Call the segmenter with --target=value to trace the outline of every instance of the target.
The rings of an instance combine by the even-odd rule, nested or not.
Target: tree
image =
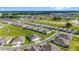
[[[67,22],[66,25],[67,28],[72,27],[72,23]]]
[[[1,17],[3,18],[7,16],[8,14],[7,13],[3,13]]]
[[[60,20],[63,19],[59,16],[55,16],[54,15],[53,20]]]

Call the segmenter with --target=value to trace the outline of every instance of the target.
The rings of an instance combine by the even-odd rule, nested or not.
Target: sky
[[[6,7],[8,6],[9,7],[71,7],[71,6],[75,7],[79,7],[79,0],[0,0],[0,7],[3,7],[1,6]]]
[[[79,0],[0,0],[0,11],[70,11],[68,10],[73,11],[79,11]],[[27,6],[28,8],[26,8]],[[7,7],[8,7],[8,8],[7,9]],[[13,8],[12,9],[12,7],[13,7]],[[17,7],[18,7],[18,8],[17,9]],[[30,7],[31,8],[29,8],[29,7]],[[34,7],[34,8],[33,9],[33,7]],[[38,8],[35,8],[36,7]]]
[[[79,11],[79,7],[0,7],[0,11]]]

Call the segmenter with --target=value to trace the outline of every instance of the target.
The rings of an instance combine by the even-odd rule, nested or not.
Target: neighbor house
[[[6,37],[1,36],[0,39],[0,46],[7,44],[8,44],[8,42],[11,37],[6,36],[8,37],[4,36]]]
[[[63,27],[62,29],[61,27],[57,30],[62,31],[63,31]]]
[[[55,31],[56,30],[60,29],[58,27],[54,27]]]
[[[66,32],[71,33],[73,33],[73,30],[71,29],[67,29]]]
[[[13,25],[19,27],[23,26],[21,25],[23,24],[19,24],[15,23],[11,25]]]
[[[39,29],[39,27],[34,27],[33,30],[35,31]]]
[[[30,25],[24,24],[22,24],[22,28],[25,28],[29,26]]]
[[[39,50],[42,51],[51,51],[52,50],[52,46],[49,44],[43,44],[42,46],[41,44]]]
[[[30,46],[32,47],[27,47],[26,50],[29,51],[39,51],[39,49],[35,46]]]
[[[50,41],[58,45],[68,48],[70,44],[71,38],[72,40],[72,35],[63,33],[59,33],[61,34],[57,34],[54,39],[55,40],[52,40]]]
[[[25,36],[17,36],[19,37],[14,37],[10,43],[12,46],[17,47],[21,45],[21,43],[22,45],[25,38]]]
[[[52,31],[48,29],[46,29],[44,30],[45,34],[50,34]]]
[[[39,33],[40,31],[42,34],[45,29],[40,27],[39,29]]]
[[[26,27],[28,28],[26,29],[33,30],[34,26],[30,25]]]
[[[49,26],[46,28],[50,29],[54,29],[54,26]]]
[[[35,34],[33,34],[29,36],[28,37],[30,41],[39,42],[41,38],[41,37]]]

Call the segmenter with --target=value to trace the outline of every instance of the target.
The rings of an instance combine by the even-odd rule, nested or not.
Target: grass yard
[[[79,26],[72,26],[71,28],[75,30],[79,31]]]
[[[63,22],[54,21],[42,20],[37,20],[33,21],[30,21],[38,24],[43,24],[53,26],[64,27],[65,25],[64,26]]]
[[[61,20],[55,20],[52,18],[48,18],[47,21],[51,21],[54,22],[52,21],[63,22],[68,22],[66,21],[70,22],[72,20],[65,20],[63,16]]]
[[[51,35],[55,33],[56,32],[53,32],[49,34],[45,35],[47,34],[44,34],[30,30],[25,29],[18,27],[7,24],[0,24],[0,26],[3,26],[5,28],[0,29],[0,36],[24,36],[22,35],[27,36],[32,34],[36,34],[39,35],[42,39],[40,40],[43,40],[50,36]],[[32,43],[26,38],[24,42],[26,44]]]

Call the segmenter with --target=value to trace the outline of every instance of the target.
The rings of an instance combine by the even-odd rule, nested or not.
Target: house
[[[6,36],[8,37],[4,36],[6,37],[1,36],[0,39],[0,46],[7,44],[8,40],[9,42],[10,37]]]
[[[13,24],[14,20],[13,22],[11,19],[7,19],[2,21],[8,24]]]
[[[46,28],[50,29],[54,29],[54,26],[49,26]]]
[[[19,27],[23,26],[21,25],[23,24],[19,24],[15,23],[11,25],[13,25]]]
[[[25,28],[29,26],[30,25],[22,24],[22,28]]]
[[[71,33],[73,33],[73,30],[71,29],[67,29],[66,32]]]
[[[39,32],[44,33],[43,31],[46,29],[40,27],[39,30]]]
[[[25,36],[17,36],[19,37],[14,37],[10,43],[13,47],[19,47],[23,42],[25,38]]]
[[[54,27],[55,30],[58,30],[58,27]]]
[[[45,34],[48,34],[52,32],[52,30],[41,27],[39,28],[35,28],[34,27],[35,31]]]
[[[40,24],[36,24],[37,27],[41,27],[41,25]]]
[[[0,46],[5,44],[6,43],[2,38],[1,36],[0,38]]]
[[[51,51],[51,49],[52,49],[50,44],[43,44],[42,46],[41,44],[39,50],[42,51]]]
[[[47,25],[42,25],[42,27],[47,28]]]
[[[18,27],[19,27],[23,26],[20,24],[15,25]]]
[[[64,47],[67,48],[69,47],[71,39],[72,39],[72,35],[67,34],[63,33],[59,33],[59,34],[55,36],[54,40],[51,40],[51,42]]]
[[[33,46],[25,48],[28,50],[26,51],[39,51],[39,50],[36,46]]]
[[[18,48],[16,49],[10,51],[24,51],[24,49],[20,48]]]
[[[34,31],[39,32],[39,27],[37,28],[33,28],[33,30],[36,30]]]
[[[57,30],[62,31],[63,31],[63,27],[62,29],[61,27]]]
[[[36,31],[40,31],[38,29],[40,28],[38,27],[34,27],[33,30],[35,31],[38,30]]]
[[[33,46],[29,48],[28,47],[27,51],[35,51],[34,47]]]
[[[63,32],[67,32],[67,28],[63,28],[62,32],[63,30]]]
[[[42,37],[37,36],[39,35],[33,34],[29,36],[28,37],[30,41],[39,42],[41,38]]]
[[[45,29],[42,33],[46,34],[50,34],[52,31],[48,29]]]
[[[33,30],[34,26],[29,25],[28,27],[27,25],[27,29],[32,30]]]

